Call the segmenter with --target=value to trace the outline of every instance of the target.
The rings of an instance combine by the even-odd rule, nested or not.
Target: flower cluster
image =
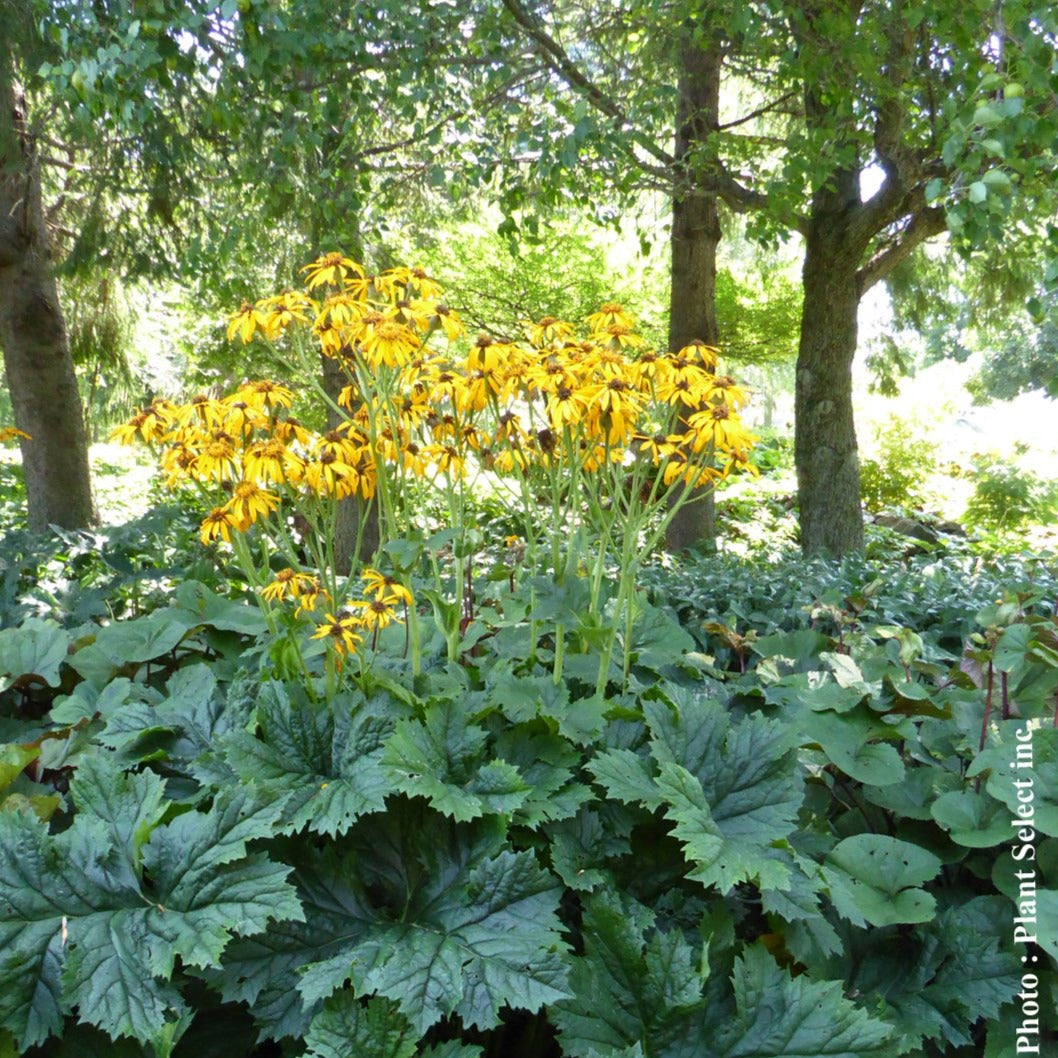
[[[261,523],[292,557],[290,527],[311,520],[320,500],[378,501],[385,533],[396,536],[413,516],[412,489],[440,487],[448,497],[482,477],[529,506],[543,493],[552,496],[552,543],[558,577],[560,542],[583,517],[574,497],[590,495],[589,508],[634,529],[647,509],[670,510],[696,487],[712,485],[734,469],[746,467],[754,438],[739,416],[748,394],[734,379],[717,371],[717,350],[698,341],[668,354],[647,349],[625,307],[611,301],[587,318],[583,329],[551,316],[524,323],[524,340],[466,337],[457,313],[445,304],[440,286],[421,268],[395,268],[370,276],[359,263],[331,252],[305,268],[305,287],[242,306],[229,323],[228,338],[310,348],[337,362],[346,381],[337,400],[345,420],[320,433],[293,416],[294,392],[273,380],[247,381],[223,399],[200,394],[183,405],[159,399],[114,432],[120,441],[157,443],[170,488],[192,481],[217,498],[201,527],[202,542],[227,541]],[[319,552],[316,575],[288,568],[262,591],[270,600],[294,599],[299,614],[327,606],[327,618],[318,631],[341,655],[355,650],[365,631],[375,637],[407,600],[398,585],[372,583],[369,598],[341,607],[332,596],[345,594],[328,575],[326,556]]]
[[[376,645],[379,632],[394,622],[403,623],[403,619],[397,612],[402,609],[405,615],[413,604],[413,597],[409,589],[394,578],[386,576],[371,568],[365,568],[360,575],[364,585],[364,597],[355,600],[333,613],[327,612],[312,638],[325,639],[334,650],[340,662],[345,655],[355,653],[363,640],[363,631],[372,635],[372,646]],[[299,608],[306,607],[305,594],[297,594],[298,588],[290,585],[303,575],[289,569],[280,572],[275,581],[263,591],[274,598],[281,597],[286,590],[299,601]]]
[[[0,444],[19,439],[32,440],[29,434],[15,427],[0,427]]]
[[[114,431],[118,440],[161,442],[169,486],[187,479],[224,485],[229,498],[210,512],[202,526],[202,540],[229,539],[279,507],[278,485],[297,495],[374,497],[381,465],[391,467],[398,475],[429,479],[462,477],[472,468],[511,476],[569,461],[588,473],[645,456],[657,466],[663,485],[713,483],[733,468],[745,465],[754,439],[738,416],[747,394],[732,378],[715,373],[716,349],[697,342],[669,355],[646,351],[622,305],[608,302],[587,319],[588,334],[578,339],[572,324],[550,317],[526,325],[526,343],[497,340],[484,333],[466,347],[451,344],[448,356],[428,351],[427,339],[438,330],[452,343],[463,334],[458,317],[440,301],[440,287],[420,268],[395,268],[371,277],[347,257],[330,253],[308,267],[306,292],[287,291],[239,310],[228,330],[248,342],[257,334],[275,342],[294,324],[309,327],[323,353],[340,361],[349,379],[340,399],[349,416],[337,429],[315,434],[288,413],[294,394],[270,379],[246,383],[224,399],[199,396],[183,406],[160,400]]]

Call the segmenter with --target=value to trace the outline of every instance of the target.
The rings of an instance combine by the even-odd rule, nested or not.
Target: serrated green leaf
[[[156,825],[164,805],[159,781],[152,776],[126,776],[115,768],[85,761],[74,781],[71,795],[80,808],[71,827],[55,835],[30,817],[0,813],[0,1024],[14,1032],[23,1048],[59,1030],[63,1016],[77,1006],[81,1019],[111,1033],[149,1041],[185,1009],[178,992],[168,983],[176,957],[188,965],[214,965],[230,936],[261,931],[274,919],[298,917],[302,913],[282,867],[247,852],[246,841],[272,833],[276,810],[251,806],[243,790],[221,795],[208,813],[188,812],[163,825]]]
[[[531,790],[514,765],[503,761],[485,761],[484,756],[487,735],[484,729],[469,720],[469,707],[466,703],[444,700],[427,706],[425,721],[412,718],[400,721],[386,744],[382,762],[393,788],[412,796],[423,796],[439,811],[459,822],[466,822],[490,812],[510,813],[528,800]]]
[[[794,738],[789,726],[754,715],[734,725],[720,703],[693,695],[680,700],[678,712],[662,702],[647,702],[644,709],[651,734],[651,753],[661,768],[658,785],[677,825],[701,838],[700,846],[686,846],[695,866],[693,876],[705,885],[716,884],[723,892],[738,882],[755,877],[762,886],[784,887],[788,872],[783,863],[767,854],[767,846],[791,833],[803,795],[793,747]],[[709,838],[714,829],[720,844]],[[700,789],[696,794],[688,778]]]
[[[769,954],[761,946],[752,946],[736,959],[733,978],[737,1013],[730,1023],[720,1027],[715,1052],[717,1058],[864,1058],[896,1053],[890,1041],[892,1027],[871,1017],[844,997],[842,981],[815,981],[805,975],[793,977],[779,968]]]
[[[641,913],[630,915],[613,891],[603,891],[586,899],[583,926],[585,942],[584,955],[571,958],[570,986],[573,996],[554,1005],[550,1015],[557,1026],[564,1053],[578,1058],[624,1053],[624,1049],[677,1033],[695,1007],[704,1004],[696,955],[678,931],[651,930],[649,940],[645,935],[653,916]]]
[[[418,799],[390,798],[386,813],[360,818],[343,840],[343,851],[302,857],[297,877],[307,918],[305,926],[276,925],[263,935],[234,943],[225,957],[225,972],[215,976],[227,999],[249,1000],[271,1035],[303,1033],[304,1017],[350,980],[358,995],[380,994],[398,1003],[418,1034],[448,1014],[457,1014],[467,1025],[494,1026],[504,1005],[534,1009],[565,995],[564,945],[556,912],[561,888],[555,879],[537,866],[532,853],[506,850],[503,825],[493,817],[463,826],[433,811]],[[305,1008],[296,1004],[299,991]]]
[[[307,1054],[319,1058],[347,1058],[351,1055],[361,1058],[409,1058],[416,1053],[418,1037],[395,1003],[383,998],[359,999],[352,990],[345,989],[327,1000],[320,1011],[313,1019],[305,1036]]]
[[[393,729],[392,720],[360,710],[353,716],[350,709],[339,704],[321,706],[289,699],[282,689],[273,687],[258,706],[259,738],[247,732],[236,732],[225,738],[224,751],[228,762],[243,781],[255,783],[264,797],[284,803],[284,827],[294,832],[304,828],[332,836],[345,832],[359,816],[383,810],[386,795],[393,787],[380,765],[384,741]]]

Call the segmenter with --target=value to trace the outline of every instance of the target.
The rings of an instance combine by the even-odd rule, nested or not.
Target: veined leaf
[[[35,819],[16,813],[0,813],[0,1024],[13,1032],[24,1049],[60,1029],[64,1015],[77,1006],[81,1018],[114,1036],[128,1035],[147,1042],[184,1009],[182,998],[168,982],[177,958],[192,966],[215,965],[231,936],[262,931],[270,921],[302,915],[293,890],[285,881],[288,870],[246,850],[249,839],[271,835],[279,807],[257,808],[240,789],[219,796],[208,813],[187,812],[166,825],[157,825],[165,806],[159,779],[127,775],[98,763],[84,762],[71,790],[79,811],[71,827],[53,836]]]
[[[290,699],[280,685],[272,685],[257,709],[260,738],[245,732],[232,733],[224,742],[227,761],[244,781],[254,783],[268,799],[284,802],[284,824],[290,830],[308,829],[331,836],[345,832],[359,816],[382,810],[385,796],[393,787],[380,765],[383,741],[392,730],[392,719],[358,710],[354,716],[348,703],[337,702],[322,706]]]
[[[308,1054],[314,1058],[346,1058],[351,1055],[361,1058],[411,1058],[417,1050],[417,1036],[407,1019],[401,1014],[396,1004],[384,998],[374,998],[364,1001],[348,988],[331,997],[312,1021],[305,1038]]]
[[[411,796],[422,795],[439,811],[457,821],[465,822],[488,813],[510,814],[529,799],[532,791],[515,766],[504,760],[485,760],[486,730],[469,721],[469,709],[464,701],[443,700],[426,706],[425,722],[412,718],[401,720],[387,743],[382,761],[393,787]]]
[[[790,834],[803,795],[790,728],[756,715],[733,725],[720,703],[689,695],[678,701],[678,711],[661,702],[647,702],[645,710],[652,738],[651,753],[660,768],[657,785],[695,869],[692,876],[706,885],[716,885],[724,892],[739,881],[757,877],[762,886],[785,887],[789,872],[784,863],[768,854],[768,846]]]
[[[934,877],[940,871],[941,862],[938,857],[917,845],[884,835],[858,834],[840,841],[827,857],[822,871],[830,888],[832,901],[839,912],[857,925],[871,924],[877,926],[899,923],[927,922],[934,916],[935,901],[932,895],[917,887]]]
[[[297,874],[307,918],[304,926],[273,925],[265,935],[233,944],[225,957],[225,973],[217,975],[227,998],[268,1003],[269,1035],[303,1032],[303,1018],[350,980],[357,996],[376,994],[394,1001],[419,1035],[448,1014],[457,1014],[468,1026],[493,1027],[504,1005],[534,1010],[565,995],[564,945],[556,912],[561,889],[556,880],[537,866],[533,854],[505,849],[505,830],[497,819],[459,825],[428,808],[423,801],[398,798],[389,801],[387,813],[360,818],[343,840],[341,854],[333,851],[312,857]],[[296,982],[304,1001],[304,1013],[290,1007]]]

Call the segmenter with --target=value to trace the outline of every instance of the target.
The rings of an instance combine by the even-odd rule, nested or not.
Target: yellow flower
[[[443,296],[443,289],[440,284],[430,277],[422,267],[416,266],[408,270],[406,285],[413,290],[417,291],[420,297],[424,299],[437,299]]]
[[[244,478],[266,483],[286,480],[297,482],[302,476],[304,461],[299,456],[292,452],[277,438],[256,442],[248,447],[243,454]]]
[[[343,611],[336,616],[327,612],[325,619],[312,635],[313,640],[326,638],[339,654],[355,653],[358,644],[362,642],[362,637],[357,633],[357,629],[361,626],[357,619]]]
[[[258,303],[258,307],[266,316],[265,334],[270,341],[275,341],[292,322],[308,323],[309,313],[318,310],[318,305],[313,299],[299,292],[288,290]]]
[[[574,426],[584,418],[588,407],[588,400],[582,393],[565,384],[561,384],[547,399],[547,409],[554,431],[561,432],[565,425]]]
[[[347,327],[361,320],[368,310],[366,303],[346,292],[340,292],[327,297],[324,301],[315,320],[315,327],[321,331],[328,328],[334,328],[339,329]]]
[[[137,434],[148,443],[161,440],[172,427],[175,417],[175,407],[169,401],[157,401],[148,408],[140,412],[127,422],[115,428],[111,433],[111,438],[123,444],[130,444],[134,442]],[[15,431],[11,436],[29,437],[20,431]],[[0,440],[9,440],[4,435],[4,431],[0,429]]]
[[[624,309],[622,304],[614,302],[609,302],[602,305],[597,312],[586,317],[586,323],[593,332],[603,330],[608,326],[616,324],[630,329],[634,326],[634,317]]]
[[[201,526],[200,537],[203,544],[207,544],[219,537],[230,543],[232,529],[236,527],[231,512],[224,508],[214,508],[206,517]]]
[[[27,433],[15,427],[4,427],[0,429],[0,443],[18,439],[32,440],[31,436]]]
[[[605,343],[615,343],[620,348],[637,348],[645,344],[644,339],[633,332],[632,327],[621,323],[611,323],[590,335],[593,341]]]
[[[759,439],[749,431],[735,413],[726,404],[716,404],[692,415],[687,419],[688,425],[693,432],[692,450],[698,452],[711,442],[717,448],[724,451],[746,451]]]
[[[372,568],[365,568],[360,575],[365,584],[365,591],[378,599],[393,597],[408,606],[413,605],[413,597],[411,591],[390,575],[385,575]]]
[[[510,343],[499,342],[482,332],[475,342],[466,358],[465,367],[467,371],[477,371],[492,372],[505,367],[513,349]]]
[[[672,435],[656,434],[652,436],[642,435],[636,435],[633,439],[637,442],[639,451],[649,456],[655,465],[679,453],[684,438],[679,435]]]
[[[384,320],[360,338],[361,347],[369,363],[376,369],[381,365],[397,368],[407,363],[420,345],[419,339],[407,326],[394,320]]]
[[[402,619],[396,614],[396,607],[403,601],[395,592],[383,595],[377,595],[372,599],[359,600],[356,604],[360,610],[359,622],[365,629],[376,631],[384,628],[394,622],[403,623]]]
[[[262,597],[277,602],[289,597],[297,598],[303,589],[311,586],[313,578],[306,574],[290,568],[285,568],[277,572],[274,580],[261,590]]]
[[[457,314],[446,305],[438,302],[434,307],[434,312],[439,323],[446,336],[450,341],[458,339],[465,333],[465,329]]]
[[[304,470],[304,482],[313,491],[320,495],[332,495],[339,499],[354,495],[360,484],[360,474],[356,468],[340,461],[332,451],[324,451],[319,458],[307,463]]]
[[[255,482],[243,480],[235,485],[232,498],[225,506],[225,509],[230,510],[236,522],[236,527],[241,531],[246,531],[258,517],[266,517],[279,507],[279,497],[273,493],[260,488]]]
[[[592,411],[598,416],[597,423],[605,433],[609,442],[615,443],[627,437],[637,422],[641,410],[639,394],[622,379],[618,377],[612,377],[604,384],[599,386],[592,403]]]
[[[302,445],[308,446],[312,439],[312,434],[297,418],[288,417],[276,423],[273,428],[274,436],[285,444],[289,444],[292,440]]]
[[[699,340],[694,340],[676,353],[674,359],[686,361],[697,365],[701,365],[711,370],[715,367],[719,353],[718,349]]]
[[[268,379],[254,381],[241,386],[237,392],[237,397],[245,402],[251,407],[259,410],[268,407],[273,409],[277,406],[289,408],[293,401],[294,394],[290,389],[278,383]]]
[[[298,601],[298,605],[295,611],[295,616],[315,611],[321,599],[329,601],[330,597],[328,592],[323,588],[317,577],[309,577],[306,581],[299,580],[292,590],[292,594]]]
[[[364,269],[357,263],[337,252],[331,252],[324,255],[312,263],[303,267],[301,271],[307,274],[307,285],[309,289],[328,283],[338,287],[348,275],[364,276]]]
[[[524,322],[525,332],[530,343],[535,347],[539,349],[552,342],[564,340],[572,335],[574,329],[572,324],[558,319],[552,316],[545,316],[536,323]]]
[[[231,318],[227,330],[227,337],[229,341],[234,339],[236,333],[240,336],[244,344],[249,343],[256,330],[261,330],[267,336],[269,329],[269,314],[253,304],[244,302],[236,314]]]
[[[197,454],[193,464],[190,469],[194,477],[204,480],[214,480],[221,481],[230,480],[238,474],[239,467],[235,455],[234,448],[229,438],[222,436],[209,440]]]
[[[741,408],[748,402],[748,393],[746,389],[738,384],[731,376],[716,376],[712,378],[713,392],[710,396],[714,398],[718,397],[722,402],[735,409]]]

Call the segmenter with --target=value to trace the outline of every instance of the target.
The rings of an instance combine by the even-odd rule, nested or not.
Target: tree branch
[[[745,115],[734,120],[718,126],[718,131],[723,132],[740,126],[781,107],[786,101],[796,97],[798,93],[798,89],[791,89],[776,99],[759,107]]]
[[[857,273],[857,281],[861,294],[886,277],[920,245],[929,238],[945,230],[946,222],[944,209],[936,207],[923,209],[913,214],[903,231],[875,254]]]
[[[526,9],[520,0],[503,0],[503,4],[514,20],[530,37],[542,52],[551,69],[601,113],[609,117],[620,127],[628,127],[632,139],[650,155],[665,166],[673,166],[675,161],[674,157],[632,125],[622,107],[588,78],[561,46]]]

